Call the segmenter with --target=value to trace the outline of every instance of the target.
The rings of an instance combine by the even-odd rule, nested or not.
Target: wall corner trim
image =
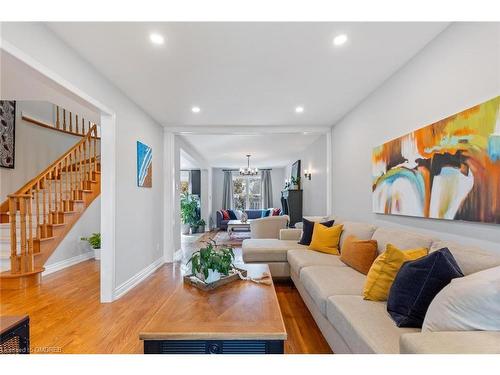
[[[84,261],[94,258],[94,251],[89,251],[82,254],[60,261],[54,263],[49,265],[45,266],[45,270],[42,274],[42,276],[46,276],[58,271],[62,270],[66,268],[77,264]]]
[[[113,301],[119,299],[143,281],[164,264],[165,260],[164,255],[142,270],[117,287],[115,289],[113,295]]]

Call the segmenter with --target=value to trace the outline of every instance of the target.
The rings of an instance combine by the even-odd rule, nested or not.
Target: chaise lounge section
[[[243,241],[243,260],[247,263],[268,263],[274,278],[291,278],[296,287],[334,353],[383,353],[387,354],[406,353],[500,353],[500,332],[480,331],[450,332],[423,332],[416,328],[398,328],[387,312],[386,302],[367,301],[363,299],[363,288],[366,276],[343,263],[338,256],[308,250],[306,246],[298,244],[301,234],[301,229],[285,229],[280,232],[280,239],[266,240],[251,239]],[[340,241],[340,248],[347,236],[354,235],[360,239],[376,239],[379,253],[383,252],[389,242],[402,249],[421,247],[426,247],[431,252],[448,247],[465,275],[500,265],[500,256],[481,249],[432,238],[424,235],[390,228],[378,227],[371,224],[336,219],[336,223],[345,225]]]

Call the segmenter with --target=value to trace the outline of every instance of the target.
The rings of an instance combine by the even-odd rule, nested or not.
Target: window
[[[185,170],[181,170],[180,173],[180,191],[181,195],[183,194],[190,193],[190,171]]]
[[[260,175],[254,176],[241,176],[238,171],[233,174],[233,207],[238,210],[253,209],[261,209],[262,205],[262,197],[261,193],[262,187]]]

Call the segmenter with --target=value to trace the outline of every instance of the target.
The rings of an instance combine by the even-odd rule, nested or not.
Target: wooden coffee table
[[[235,229],[242,229],[246,231],[250,231],[250,224],[252,220],[248,219],[245,223],[240,220],[230,220],[227,224],[227,232],[230,238]]]
[[[206,293],[182,282],[182,275],[179,275],[179,286],[172,295],[159,309],[140,333],[139,338],[144,341],[144,353],[185,354],[282,354],[287,335],[274,286],[259,285],[250,281],[239,280]],[[270,272],[266,264],[246,264],[237,266],[246,268],[250,277],[259,277],[265,272]]]

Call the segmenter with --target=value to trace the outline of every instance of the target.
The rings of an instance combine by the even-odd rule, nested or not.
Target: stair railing
[[[16,193],[8,195],[8,202],[4,202],[2,206],[8,203],[10,230],[11,257],[11,274],[31,272],[35,271],[34,254],[40,250],[35,248],[35,244],[39,245],[39,241],[52,237],[53,225],[64,223],[64,212],[74,211],[74,201],[83,200],[85,190],[91,189],[91,183],[95,178],[95,174],[98,170],[97,162],[99,155],[97,142],[98,136],[96,124],[92,124],[85,136],[40,174],[21,188]]]

